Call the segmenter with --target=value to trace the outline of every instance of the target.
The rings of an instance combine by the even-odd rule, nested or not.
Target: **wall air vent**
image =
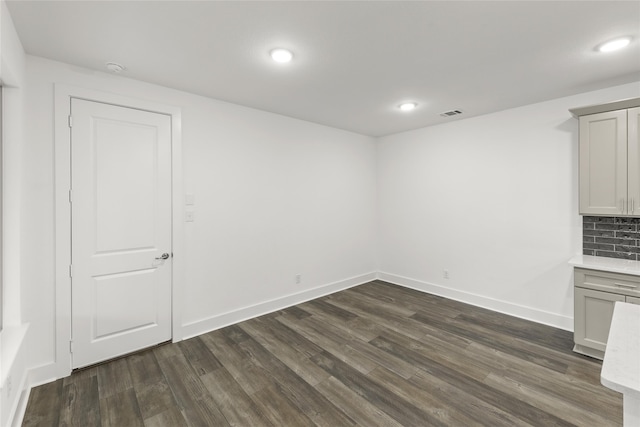
[[[449,110],[451,111],[447,111],[440,113],[440,116],[446,117],[450,117],[462,114],[462,111],[460,110]]]

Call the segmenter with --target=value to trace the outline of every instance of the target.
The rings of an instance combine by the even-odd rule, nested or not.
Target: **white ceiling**
[[[640,80],[640,1],[532,1],[528,2],[444,1],[278,1],[20,1],[7,2],[20,38],[28,53],[104,72],[106,62],[115,61],[127,66],[124,76],[367,135],[380,136],[605,87]],[[595,45],[619,36],[635,37],[627,50],[606,54],[595,52]],[[273,47],[285,47],[294,51],[294,62],[281,66],[270,60],[268,53]],[[419,102],[419,109],[402,114],[395,106],[406,100]],[[438,114],[454,108],[465,112],[456,118],[442,118]]]

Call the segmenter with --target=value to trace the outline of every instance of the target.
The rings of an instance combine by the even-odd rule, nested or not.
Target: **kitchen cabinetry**
[[[599,359],[603,358],[606,347],[614,306],[616,301],[640,304],[640,276],[622,274],[588,269],[574,268],[574,351]]]
[[[640,135],[639,131],[640,113],[640,98],[636,98],[602,105],[578,108],[570,110],[574,116],[579,118],[580,174],[580,214],[587,215],[630,216],[640,216]]]

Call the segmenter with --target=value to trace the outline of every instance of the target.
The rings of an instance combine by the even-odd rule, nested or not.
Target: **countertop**
[[[640,276],[640,261],[629,260],[585,255],[580,254],[569,260],[569,264],[580,268],[596,270],[633,275]]]
[[[640,305],[631,304],[622,302],[616,302],[615,306],[605,354],[601,372],[601,383],[608,388],[622,393],[636,399],[640,399]]]

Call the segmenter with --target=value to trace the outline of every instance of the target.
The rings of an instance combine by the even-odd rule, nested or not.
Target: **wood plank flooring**
[[[72,374],[72,376],[32,389],[23,426],[150,426],[457,426],[622,426],[622,398],[599,384],[601,362],[572,353],[572,333],[385,283],[376,281],[177,343],[162,346]]]

